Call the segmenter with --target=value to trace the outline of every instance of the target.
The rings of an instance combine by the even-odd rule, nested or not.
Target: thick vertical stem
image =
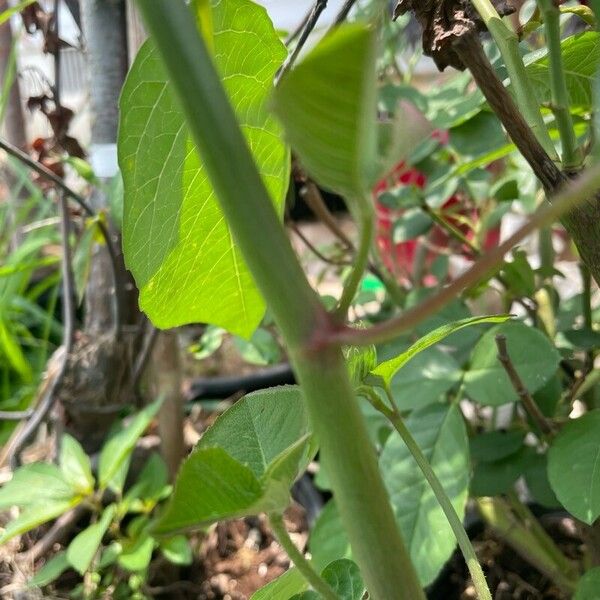
[[[206,48],[183,0],[138,0],[138,4],[160,52],[187,117],[191,131],[215,190],[226,219],[255,280],[272,312],[286,342],[295,371],[302,388],[312,426],[320,444],[322,459],[330,477],[344,526],[348,533],[354,555],[372,597],[376,600],[421,600],[424,596],[395,521],[371,443],[350,382],[340,347],[328,344],[327,337],[333,326],[319,300],[308,284],[258,172]],[[229,164],[236,163],[236,176],[232,178]]]

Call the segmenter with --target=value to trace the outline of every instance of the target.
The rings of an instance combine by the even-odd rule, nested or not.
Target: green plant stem
[[[298,380],[302,389],[313,431],[320,444],[321,458],[330,477],[343,524],[348,534],[354,556],[372,598],[376,600],[422,600],[424,595],[395,521],[387,493],[379,471],[376,456],[350,382],[340,345],[331,341],[331,334],[339,325],[325,311],[319,299],[308,283],[271,202],[206,47],[184,0],[138,0],[138,5],[167,68],[171,82],[184,110],[193,137],[215,190],[218,200],[238,246],[282,333]],[[236,165],[235,177],[231,176],[231,163]]]
[[[540,206],[524,225],[498,246],[494,247],[478,259],[472,267],[439,292],[427,298],[417,305],[394,318],[366,329],[355,329],[345,327],[330,333],[329,336],[345,345],[367,345],[387,342],[412,329],[418,324],[457,297],[466,289],[480,281],[501,264],[506,254],[518,243],[539,228],[548,225],[594,196],[600,187],[600,164],[595,164],[569,183],[547,203]]]
[[[506,502],[500,498],[482,497],[475,500],[484,521],[510,546],[526,560],[559,586],[563,590],[569,593],[574,591],[576,581],[571,572],[565,572],[561,565],[557,564],[553,557],[549,555],[546,549],[510,509]]]
[[[313,568],[311,564],[298,549],[290,537],[286,528],[281,514],[277,513],[273,513],[269,515],[271,527],[279,543],[286,552],[298,570],[304,577],[316,592],[317,592],[326,600],[338,600],[338,597],[332,589],[319,575]]]
[[[552,109],[555,116],[562,147],[562,162],[565,169],[575,169],[581,165],[582,155],[577,146],[570,109],[561,49],[560,26],[560,10],[554,0],[536,0],[543,16],[546,42],[549,54],[550,85],[551,89]]]
[[[446,517],[455,536],[466,563],[474,585],[479,600],[493,600],[484,574],[473,547],[461,520],[453,506],[442,485],[417,443],[404,423],[402,417],[396,408],[389,387],[385,385],[384,389],[392,409],[385,405],[371,387],[361,390],[375,409],[384,415],[390,422],[399,434],[425,477]]]
[[[362,216],[360,224],[360,237],[352,268],[350,273],[346,281],[336,312],[338,317],[345,320],[349,308],[355,296],[361,281],[369,262],[369,256],[373,239],[374,223],[373,212],[370,211]]]
[[[542,117],[534,89],[529,80],[519,49],[519,42],[516,33],[509,28],[501,18],[490,0],[471,0],[475,8],[493,37],[500,51],[510,78],[517,104],[529,126],[537,139],[551,159],[557,161],[558,156]]]

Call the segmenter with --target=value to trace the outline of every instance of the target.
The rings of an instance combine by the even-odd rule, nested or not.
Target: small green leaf
[[[99,521],[89,526],[74,537],[67,549],[66,554],[69,564],[82,576],[89,568],[96,554],[104,536],[115,514],[115,505],[110,505],[104,509]]]
[[[156,504],[161,499],[166,495],[171,488],[168,484],[168,474],[166,465],[164,461],[158,453],[153,453],[147,461],[134,484],[128,490],[119,506],[119,512],[123,513],[131,511],[149,512]]]
[[[179,535],[159,541],[160,550],[168,561],[174,564],[181,565],[190,565],[193,561],[193,557],[190,543],[186,537],[182,535]]]
[[[294,567],[293,567],[277,578],[257,591],[251,596],[250,600],[289,600],[295,595],[303,592],[308,589],[308,584],[302,574]]]
[[[184,463],[178,475],[171,501],[154,530],[158,535],[172,535],[177,532],[195,528],[223,519],[237,517],[260,512],[259,502],[263,496],[263,487],[252,471],[230,456],[222,448],[198,448]]]
[[[596,567],[586,572],[581,578],[578,583],[573,600],[600,600],[600,567]]]
[[[89,458],[77,440],[68,434],[63,434],[61,441],[59,464],[64,477],[77,492],[83,495],[87,495],[93,492],[94,484],[94,479],[92,475],[90,462]]]
[[[327,565],[321,574],[322,578],[327,582],[338,596],[340,600],[361,600],[366,592],[366,588],[357,565],[352,561],[348,559],[339,559]]]
[[[471,362],[464,379],[466,393],[479,404],[495,406],[517,401],[518,397],[502,365],[497,357],[496,334],[506,335],[509,355],[526,388],[533,394],[540,389],[552,378],[558,367],[561,356],[548,339],[541,331],[520,322],[510,322],[486,332],[473,349],[471,355]]]
[[[33,587],[42,587],[47,585],[56,579],[65,571],[70,568],[70,564],[67,559],[66,552],[59,552],[44,564],[44,566],[28,581],[28,586]]]
[[[358,386],[362,384],[364,379],[377,364],[377,352],[374,345],[366,346],[351,346],[344,348],[344,355],[350,376],[354,386]]]
[[[44,463],[33,463],[16,469],[11,480],[2,486],[0,490],[0,510],[13,506],[26,507],[32,505],[38,505],[47,501],[52,502],[68,501],[72,499],[76,492],[59,468],[52,464]]]
[[[148,567],[151,559],[155,541],[147,532],[141,534],[138,538],[128,543],[123,544],[122,551],[117,560],[122,567],[133,572],[142,571]]]
[[[380,460],[383,477],[390,494],[390,498],[400,529],[407,544],[412,561],[422,584],[427,585],[433,581],[454,550],[456,539],[445,516],[424,476],[400,436],[393,432],[384,448]],[[459,516],[464,515],[468,493],[469,474],[470,470],[468,443],[464,421],[459,409],[453,405],[449,407],[440,404],[428,406],[413,412],[406,421],[406,425],[439,479]]]
[[[579,519],[591,525],[600,515],[600,410],[595,410],[567,423],[551,445],[548,456],[548,472],[550,483],[558,499],[569,512]]]
[[[98,473],[100,486],[103,490],[128,459],[138,439],[143,433],[148,426],[160,407],[162,400],[160,399],[151,404],[135,415],[129,424],[125,426],[123,425],[114,433],[109,438],[105,443],[100,453]]]
[[[258,328],[254,333],[249,341],[243,339],[238,337],[234,338],[234,343],[244,360],[248,363],[263,366],[278,363],[281,359],[281,352],[276,340],[271,332],[263,328]]]
[[[119,160],[124,182],[124,254],[140,290],[140,305],[158,327],[166,328],[192,322],[204,322],[220,326],[248,339],[263,317],[265,306],[223,216],[203,161],[196,151],[182,110],[154,44],[150,39],[138,53],[123,89],[120,105]],[[278,37],[264,8],[248,0],[212,0],[213,48],[214,61],[260,173],[277,210],[281,215],[289,181],[290,159],[280,126],[266,108],[275,73],[286,56],[285,47]]]
[[[425,335],[416,342],[408,349],[396,357],[380,364],[371,372],[375,375],[381,377],[386,384],[390,385],[392,379],[399,369],[415,356],[427,348],[441,341],[451,334],[464,328],[483,323],[503,323],[511,317],[507,315],[498,315],[496,316],[472,317],[441,326]]]
[[[524,475],[527,486],[535,502],[546,508],[553,509],[562,508],[561,504],[558,500],[551,486],[548,478],[547,455],[539,454],[534,454],[527,462],[524,472]]]
[[[69,501],[63,500],[48,500],[41,504],[31,504],[15,519],[9,522],[0,536],[0,546],[14,537],[31,530],[63,514],[75,506],[80,502],[80,498],[76,497]],[[33,494],[30,489],[30,495],[35,495]]]
[[[377,173],[372,173],[376,155],[376,83],[375,79],[376,33],[372,28],[356,23],[339,27],[332,33],[324,37],[292,71],[284,76],[274,94],[274,110],[284,125],[287,138],[309,174],[322,186],[343,196],[349,201],[351,210],[359,214],[364,210],[373,210],[363,205]]]
[[[245,396],[222,414],[204,434],[199,444],[202,448],[218,446],[222,448],[233,458],[249,467],[257,478],[261,477],[275,459],[308,432],[308,421],[299,386],[282,386],[252,393]]]

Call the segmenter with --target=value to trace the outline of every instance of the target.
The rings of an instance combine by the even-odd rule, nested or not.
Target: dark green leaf
[[[548,456],[548,472],[550,483],[558,499],[569,512],[586,523],[592,524],[600,515],[600,410],[594,410],[579,418],[569,421],[552,443]]]
[[[42,587],[47,585],[56,579],[65,571],[71,567],[67,559],[66,552],[59,552],[44,564],[44,566],[29,580],[28,585],[32,587]]]
[[[493,431],[478,434],[470,439],[470,448],[472,459],[479,462],[491,462],[503,459],[515,453],[522,447],[525,435],[524,431]]]
[[[472,399],[484,405],[500,405],[516,401],[517,395],[505,371],[497,357],[496,334],[506,335],[509,355],[526,388],[532,393],[540,389],[549,381],[556,371],[560,360],[560,355],[543,333],[520,322],[510,322],[494,328],[484,334],[471,353],[471,364],[465,375],[465,391]]]

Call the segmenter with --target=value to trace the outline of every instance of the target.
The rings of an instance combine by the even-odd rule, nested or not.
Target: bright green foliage
[[[147,427],[159,409],[163,400],[159,399],[146,407],[133,417],[132,421],[126,426],[121,426],[104,444],[100,454],[98,470],[99,485],[102,489],[108,486],[116,475],[121,471],[125,470],[125,474],[122,475],[120,488],[125,475],[129,457],[138,439]]]
[[[600,64],[600,34],[595,31],[589,31],[566,38],[561,44],[563,63],[570,105],[573,110],[590,111],[593,105],[593,81]],[[527,74],[533,85],[540,102],[547,103],[551,99],[550,84],[549,61],[546,47],[525,57]]]
[[[453,333],[469,326],[485,323],[502,323],[511,317],[501,315],[499,316],[477,317],[469,318],[442,326],[428,333],[422,337],[408,349],[396,357],[380,364],[372,371],[373,375],[380,376],[386,385],[390,385],[392,379],[397,372],[410,360],[419,353],[431,346],[441,341]]]
[[[300,572],[296,568],[292,567],[280,576],[256,592],[251,596],[251,600],[288,600],[295,595],[303,592],[308,589],[308,584],[306,580]]]
[[[30,530],[57,517],[77,505],[82,500],[78,497],[74,497],[70,500],[49,500],[40,504],[31,504],[15,519],[9,522],[4,531],[0,537],[0,546],[14,537]]]
[[[307,419],[299,388],[288,386],[254,393],[245,397],[224,413],[202,437],[197,447],[182,467],[176,483],[172,501],[155,529],[161,535],[203,525],[224,518],[284,508],[289,500],[289,487],[306,466],[315,451],[311,449]]]
[[[140,304],[155,324],[164,328],[197,321],[215,324],[248,338],[262,318],[265,307],[227,226],[201,159],[195,149],[180,106],[169,84],[159,56],[151,41],[143,46],[131,70],[122,93],[119,156],[125,189],[124,248],[126,259],[140,289]],[[212,8],[214,60],[260,172],[275,204],[281,212],[288,184],[289,155],[279,126],[267,111],[266,103],[275,72],[285,57],[285,51],[264,9],[247,0],[213,0]],[[244,190],[240,190],[240,202],[244,201]],[[230,164],[232,177],[237,165]]]
[[[115,513],[115,506],[110,504],[103,512],[99,521],[89,526],[78,534],[71,542],[67,550],[67,559],[70,565],[82,575],[88,570],[99,548],[103,538],[110,524]]]
[[[60,456],[59,458],[60,468],[65,479],[72,487],[83,495],[89,494],[93,491],[94,483],[94,479],[91,472],[90,460],[79,443],[71,436],[66,434],[61,438]]]
[[[474,400],[484,405],[500,405],[516,401],[517,395],[502,365],[497,358],[497,348],[494,337],[498,334],[506,335],[509,355],[526,388],[532,393],[542,388],[551,378],[557,370],[560,359],[559,353],[542,332],[519,322],[511,322],[494,328],[486,333],[472,350],[470,366],[464,377],[466,393]]]
[[[569,512],[586,523],[591,524],[600,516],[600,410],[594,410],[579,418],[568,422],[553,442],[548,454],[548,472],[550,483],[558,499]]]
[[[321,575],[324,580],[328,583],[341,600],[362,600],[366,590],[365,586],[357,566],[353,561],[346,559],[340,559],[326,566]]]
[[[578,583],[576,591],[574,596],[574,600],[600,600],[600,568],[596,567],[586,572],[582,577]]]
[[[430,584],[456,547],[455,537],[447,520],[424,476],[406,446],[398,435],[392,433],[382,453],[380,464],[400,528],[407,543],[412,560],[423,585]],[[459,516],[464,515],[467,498],[470,466],[466,429],[459,409],[455,406],[432,405],[413,412],[406,421],[406,425],[439,479]]]
[[[372,210],[365,202],[376,175],[373,171],[376,153],[375,102],[375,71],[376,31],[361,24],[353,24],[341,27],[323,39],[292,71],[283,77],[274,95],[274,111],[284,124],[287,138],[309,174],[324,187],[340,194],[349,201],[351,210],[356,214]]]
[[[169,562],[179,565],[188,565],[192,563],[193,557],[189,542],[183,535],[178,535],[160,541],[160,550]]]
[[[5,509],[14,506],[29,506],[34,503],[44,503],[69,500],[75,495],[75,491],[60,469],[54,465],[43,463],[32,463],[17,470],[10,481],[3,485],[0,491],[0,509]],[[34,495],[31,490],[37,490]]]
[[[366,346],[351,346],[344,349],[344,355],[352,383],[356,386],[360,385],[377,363],[377,352],[374,345]]]

